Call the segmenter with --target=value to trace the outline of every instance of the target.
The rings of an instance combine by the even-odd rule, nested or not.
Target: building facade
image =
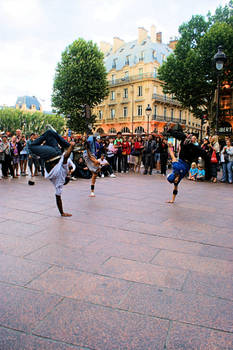
[[[15,108],[23,111],[27,111],[36,112],[36,111],[43,112],[42,106],[41,105],[37,98],[34,96],[20,96],[22,97],[18,97],[16,103]]]
[[[127,134],[153,133],[157,134],[162,132],[167,122],[181,123],[187,131],[198,133],[200,132],[201,124],[200,120],[194,117],[189,111],[182,108],[180,103],[172,96],[163,94],[163,83],[158,78],[157,74],[159,66],[163,63],[172,52],[176,44],[176,40],[171,40],[169,45],[162,43],[162,32],[156,33],[155,26],[152,26],[150,34],[143,28],[138,28],[138,36],[137,40],[126,43],[122,40],[115,37],[112,45],[102,42],[100,46],[105,55],[105,63],[108,74],[109,88],[110,94],[95,108],[94,112],[97,116],[95,127],[97,132],[101,134],[114,134],[120,131]],[[146,109],[149,104],[151,108],[151,112],[148,118],[146,114]]]

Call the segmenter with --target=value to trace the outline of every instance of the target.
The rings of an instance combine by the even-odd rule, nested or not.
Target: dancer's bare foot
[[[171,204],[172,204],[176,201],[170,200],[168,201],[165,202]]]
[[[69,213],[64,213],[60,215],[63,217],[71,217],[73,215]]]

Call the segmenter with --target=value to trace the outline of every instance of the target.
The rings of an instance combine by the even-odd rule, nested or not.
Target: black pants
[[[167,175],[166,174],[167,167],[167,163],[168,157],[167,156],[163,156],[162,153],[160,157],[161,170],[161,174]]]
[[[111,157],[107,157],[107,160],[110,165],[114,171],[116,170],[115,165],[115,155]]]
[[[14,172],[13,167],[11,162],[12,160],[10,155],[5,155],[5,159],[2,163],[2,173],[4,177],[7,177],[8,176],[8,172],[10,169],[10,173],[12,177],[14,176]]]
[[[111,175],[113,173],[112,168],[110,165],[104,165],[101,169],[101,173],[105,175],[103,176],[108,176],[110,174]]]
[[[123,170],[125,173],[128,169],[128,155],[122,155],[122,162]]]
[[[147,173],[149,167],[151,169],[149,170],[151,174],[153,167],[153,155],[150,153],[147,154],[146,152],[145,157],[145,170]]]

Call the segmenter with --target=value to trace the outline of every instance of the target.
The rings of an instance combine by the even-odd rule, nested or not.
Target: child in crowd
[[[204,181],[205,177],[205,172],[204,168],[200,165],[198,165],[198,169],[197,180]]]
[[[191,180],[196,181],[196,179],[198,174],[198,170],[197,165],[194,161],[191,165],[191,167],[189,171],[189,175],[188,179]]]

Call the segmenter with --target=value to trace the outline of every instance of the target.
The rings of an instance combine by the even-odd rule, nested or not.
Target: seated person
[[[80,157],[76,163],[76,170],[73,175],[75,177],[83,178],[86,179],[90,179],[92,175],[90,170],[88,168],[83,158],[84,157]]]
[[[205,172],[204,168],[200,165],[198,165],[198,173],[196,178],[198,179],[196,180],[204,181],[205,177]]]
[[[198,172],[197,164],[194,162],[191,164],[191,167],[189,171],[189,175],[188,179],[191,180],[196,181],[197,176]]]
[[[113,173],[113,172],[112,168],[108,162],[105,158],[104,154],[101,154],[101,157],[99,158],[99,162],[101,166],[101,172],[100,170],[101,177],[104,177],[110,175],[110,177],[114,178],[116,177]]]

